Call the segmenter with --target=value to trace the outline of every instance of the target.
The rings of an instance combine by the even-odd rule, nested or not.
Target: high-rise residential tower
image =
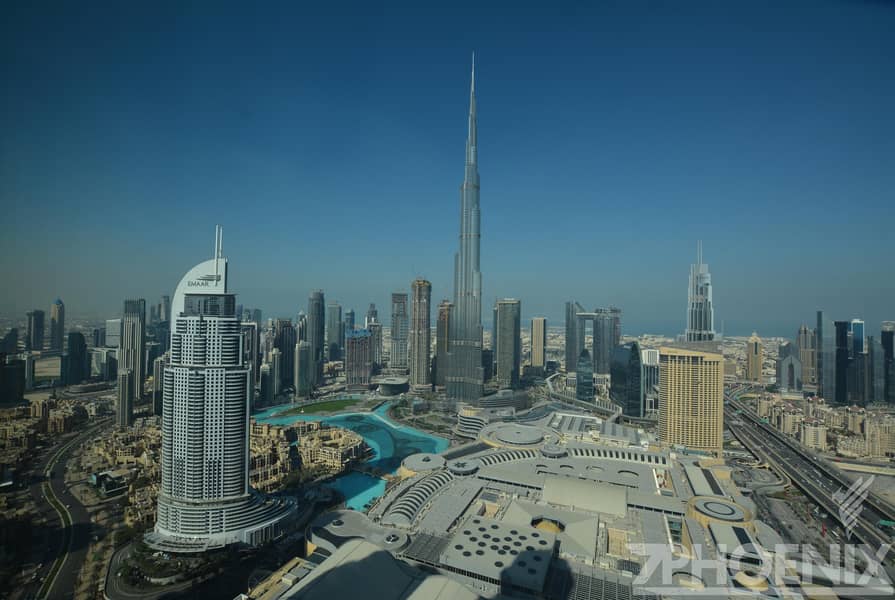
[[[69,332],[68,339],[67,349],[62,358],[61,376],[65,385],[72,385],[80,383],[89,377],[90,369],[89,357],[87,351],[86,341],[83,335],[79,332]]]
[[[313,367],[311,357],[311,347],[309,342],[302,340],[296,344],[295,349],[294,384],[295,396],[302,399],[310,397],[311,387],[311,375]]]
[[[130,427],[133,423],[134,380],[133,371],[129,369],[119,369],[117,374],[118,390],[118,394],[116,408],[116,423],[118,427],[123,428]]]
[[[348,332],[346,336],[346,355],[345,362],[346,388],[350,390],[365,390],[369,388],[372,371],[372,337],[369,330],[361,329]]]
[[[883,321],[881,329],[881,344],[883,355],[883,360],[884,402],[891,404],[895,404],[895,321]]]
[[[164,371],[161,467],[161,481],[155,530],[144,539],[152,548],[180,553],[201,552],[235,543],[258,545],[283,534],[283,525],[294,513],[294,503],[285,499],[267,499],[249,488],[249,394],[252,385],[250,368],[244,361],[239,317],[235,313],[235,296],[228,287],[228,264],[221,251],[221,233],[218,229],[214,257],[195,266],[180,281],[173,296],[170,362]]]
[[[588,402],[593,402],[595,390],[594,381],[593,360],[588,350],[584,347],[579,355],[576,367],[576,398],[581,401]]]
[[[531,322],[531,349],[531,358],[530,362],[532,367],[543,368],[546,366],[546,360],[547,326],[545,317],[534,317]]]
[[[34,310],[27,313],[27,336],[25,340],[25,349],[27,350],[39,352],[43,350],[44,338],[44,321],[45,313],[41,310]]]
[[[406,369],[408,366],[408,347],[409,321],[407,304],[409,296],[403,292],[396,292],[391,294],[391,343],[389,368]]]
[[[55,302],[51,305],[50,312],[50,350],[60,352],[63,350],[64,337],[65,333],[65,306],[61,299],[57,298]]]
[[[754,382],[761,382],[762,374],[763,352],[763,347],[762,340],[758,337],[756,332],[753,332],[752,336],[748,339],[746,347],[746,362],[745,379]]]
[[[565,304],[565,367],[567,372],[576,372],[580,355],[580,351],[584,346],[583,331],[581,342],[579,347],[578,335],[579,321],[577,316],[579,312],[584,312],[584,308],[575,301],[567,301]]]
[[[121,339],[117,358],[119,369],[127,369],[132,372],[133,382],[133,392],[135,400],[141,400],[145,375],[145,367],[146,313],[146,304],[144,299],[124,300],[124,311],[121,323]]]
[[[326,308],[326,360],[333,361],[341,360],[342,341],[343,335],[342,309],[341,305],[335,302],[330,302]]]
[[[479,175],[477,165],[477,130],[474,61],[471,81],[464,181],[461,187],[460,210],[459,249],[455,256],[454,275],[454,308],[451,316],[450,349],[446,386],[448,398],[454,402],[477,403],[482,395],[484,376],[482,361],[482,340],[483,336],[481,320],[482,290],[482,277],[480,269],[480,226]]]
[[[274,347],[280,351],[281,355],[281,363],[279,372],[277,374],[279,378],[279,384],[278,391],[283,389],[293,384],[294,376],[294,357],[295,345],[297,342],[297,332],[289,319],[278,319],[275,324],[275,328]]]
[[[697,250],[697,262],[691,265],[689,280],[688,305],[686,336],[686,341],[691,342],[711,341],[715,339],[711,276],[708,265],[703,262],[702,245],[700,240]]]
[[[501,388],[518,388],[521,359],[521,301],[514,299],[502,299],[497,302],[497,354],[496,358],[497,368],[496,380]]]
[[[379,322],[378,315],[378,311],[375,304],[371,302],[365,315],[364,328],[369,328],[369,325],[374,322]]]
[[[436,351],[433,377],[435,385],[444,388],[448,369],[449,340],[450,322],[453,305],[449,300],[443,300],[438,307],[436,327]]]
[[[809,384],[814,385],[817,383],[816,372],[816,360],[817,348],[816,331],[807,327],[804,323],[799,329],[797,334],[796,345],[798,349],[800,363],[802,367],[801,378],[803,384]]]
[[[723,401],[724,397],[723,376],[723,355],[688,349],[663,347],[660,351],[659,400],[659,438],[663,443],[721,454],[723,445]]]
[[[417,279],[411,283],[411,307],[409,353],[409,362],[410,372],[409,383],[413,386],[431,386],[430,369],[431,333],[431,283],[423,279]]]
[[[307,339],[311,346],[312,372],[312,386],[322,384],[325,337],[325,315],[324,294],[322,290],[315,290],[310,293],[308,303],[308,335]]]

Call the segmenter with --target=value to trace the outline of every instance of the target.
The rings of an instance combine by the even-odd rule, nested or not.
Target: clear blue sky
[[[434,11],[425,3],[376,6],[370,3],[308,3],[267,4],[264,8],[204,3],[9,3],[0,22],[3,92],[0,96],[0,197],[4,217],[0,247],[0,312],[18,314],[62,296],[70,314],[114,315],[127,295],[151,299],[170,292],[188,268],[212,254],[214,223],[223,223],[233,287],[242,302],[272,315],[295,315],[315,287],[361,313],[372,300],[388,315],[388,295],[421,274],[433,282],[433,302],[450,295],[464,152],[470,52],[477,54],[485,319],[494,297],[520,297],[525,318],[544,313],[555,326],[569,297],[587,306],[615,304],[624,308],[624,331],[678,333],[684,326],[688,267],[701,237],[715,283],[716,317],[729,334],[791,334],[821,306],[837,318],[864,317],[873,332],[881,319],[895,319],[895,2],[775,1],[742,2],[448,3]]]

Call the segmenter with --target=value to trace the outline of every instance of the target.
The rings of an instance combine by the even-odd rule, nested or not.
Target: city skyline
[[[111,10],[106,20],[134,35],[99,49],[83,49],[64,59],[24,42],[37,23],[29,8],[19,7],[3,27],[6,38],[31,49],[30,63],[47,71],[8,64],[12,92],[3,123],[18,145],[0,165],[0,196],[15,223],[24,223],[32,209],[52,216],[36,235],[16,226],[1,242],[0,278],[18,283],[0,301],[0,314],[18,316],[62,297],[69,318],[112,316],[122,299],[168,295],[181,267],[173,249],[154,243],[149,226],[125,245],[113,223],[129,218],[150,221],[173,205],[182,207],[184,218],[165,227],[166,235],[185,239],[184,252],[202,251],[194,225],[213,198],[219,199],[232,253],[240,256],[241,302],[277,316],[293,316],[312,289],[321,288],[347,308],[381,304],[421,274],[433,284],[433,299],[451,298],[453,230],[440,224],[456,221],[455,194],[462,134],[457,129],[472,48],[479,56],[485,196],[482,238],[483,302],[509,296],[524,299],[523,321],[537,315],[561,323],[562,303],[551,291],[625,309],[627,332],[680,333],[684,328],[683,280],[697,240],[703,240],[715,280],[715,329],[730,335],[791,335],[819,307],[839,319],[862,317],[871,331],[891,316],[895,283],[877,274],[887,269],[885,213],[893,176],[881,156],[889,156],[895,127],[886,117],[895,89],[885,74],[893,12],[871,3],[837,6],[869,43],[863,46],[844,43],[831,7],[811,3],[768,12],[753,11],[740,23],[703,5],[696,19],[685,10],[636,18],[623,7],[584,8],[577,19],[559,18],[546,55],[520,36],[535,20],[528,14],[494,32],[495,16],[485,13],[465,35],[439,47],[456,16],[448,16],[430,43],[405,52],[417,34],[402,33],[402,18],[384,19],[383,42],[371,56],[357,56],[360,41],[334,53],[318,52],[332,43],[315,34],[300,42],[252,39],[275,60],[250,79],[258,97],[230,91],[232,73],[213,66],[209,52],[235,61],[239,73],[246,66],[222,37],[237,15],[218,15],[198,49],[188,42],[200,23],[186,14],[171,32],[173,49],[154,55],[160,41],[127,23],[128,9]],[[117,94],[103,94],[119,71],[123,54],[132,53],[147,76],[160,81],[152,107],[140,96],[148,81],[127,78]],[[768,55],[739,56],[759,18],[772,15],[779,28],[767,33]],[[321,242],[340,236],[345,213],[361,221],[345,251],[315,258]],[[258,30],[277,34],[292,21],[328,23],[330,16],[287,14],[260,20]],[[369,103],[345,99],[332,71],[343,72]],[[92,37],[89,13],[55,43],[66,44],[67,36]],[[259,227],[243,218],[248,207],[282,216]],[[862,226],[844,231],[833,216],[845,204]],[[60,84],[66,92],[26,106],[23,97]],[[691,41],[661,54],[670,28]],[[50,130],[63,101],[78,118]],[[578,278],[568,255],[592,265],[593,277]],[[618,29],[598,37],[583,33],[602,20]],[[807,249],[791,223],[824,241]],[[70,75],[95,62],[90,81],[74,82]],[[761,277],[775,280],[775,295],[762,294]],[[760,93],[769,112],[757,115],[751,107]],[[22,247],[34,247],[27,262],[13,259]],[[286,60],[295,63],[295,77],[280,75]],[[361,131],[353,135],[340,123],[361,122]],[[117,277],[125,265],[141,277]],[[556,278],[557,286],[532,283],[544,277]],[[319,125],[307,120],[324,105]],[[317,224],[296,235],[295,223]],[[198,74],[193,84],[179,79],[188,72]],[[616,48],[641,48],[620,58]],[[402,186],[389,185],[400,172]]]

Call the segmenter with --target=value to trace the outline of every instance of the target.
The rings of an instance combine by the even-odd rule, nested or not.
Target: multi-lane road
[[[810,453],[791,440],[759,419],[749,408],[740,403],[738,391],[734,391],[726,397],[725,420],[728,428],[738,440],[758,457],[782,472],[800,489],[847,529],[849,524],[844,514],[840,514],[840,505],[834,498],[834,494],[849,487],[852,482],[837,474],[817,456]],[[876,526],[879,520],[893,518],[884,501],[870,495],[866,500],[851,530],[853,536],[862,542],[876,548],[892,543],[892,535]],[[890,551],[888,557],[891,562],[894,554]]]
[[[51,530],[49,537],[52,546],[47,549],[46,560],[42,563],[34,582],[30,583],[27,597],[52,600],[73,598],[78,576],[84,561],[89,544],[91,524],[88,512],[69,490],[65,482],[65,472],[67,464],[73,450],[88,440],[109,423],[107,419],[53,448],[33,468],[34,476],[29,490],[41,510],[47,517],[47,528]]]

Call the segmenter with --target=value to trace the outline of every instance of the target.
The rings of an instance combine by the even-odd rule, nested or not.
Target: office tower
[[[34,310],[27,313],[27,336],[25,342],[25,349],[32,351],[39,352],[43,350],[44,338],[44,319],[45,313],[41,310]]]
[[[30,352],[26,352],[23,359],[24,365],[24,389],[29,391],[34,388],[35,370],[35,358],[34,354]]]
[[[596,309],[593,314],[593,348],[592,353],[594,361],[594,372],[601,374],[609,374],[613,350],[619,345],[621,336],[621,310],[614,307],[606,309]]]
[[[365,390],[369,388],[372,371],[372,337],[368,329],[347,331],[346,340],[346,358],[345,362],[346,388],[350,390]]]
[[[568,300],[565,304],[565,367],[567,372],[571,372],[576,371],[581,348],[583,348],[584,340],[582,339],[579,347],[578,332],[579,322],[577,316],[579,312],[584,312],[584,308],[576,302]]]
[[[864,353],[865,351],[865,336],[864,321],[859,319],[852,319],[850,326],[850,330],[852,342],[852,356],[854,357]]]
[[[883,354],[884,388],[884,394],[885,402],[891,404],[895,403],[895,321],[883,321],[881,331],[881,343]]]
[[[118,395],[116,409],[116,422],[117,426],[123,428],[133,425],[133,404],[135,393],[134,389],[135,381],[132,369],[123,368],[118,370],[117,378],[118,386]]]
[[[260,354],[259,347],[260,339],[258,329],[258,324],[251,321],[241,321],[240,326],[242,337],[242,348],[243,360],[251,369],[253,383],[258,381],[260,374]]]
[[[162,295],[160,305],[160,314],[159,316],[160,320],[170,322],[171,318],[171,301],[169,295]]]
[[[711,341],[715,339],[711,277],[707,263],[703,263],[702,244],[700,240],[697,249],[697,262],[691,265],[689,280],[687,326],[685,335],[688,342]]]
[[[149,325],[154,326],[160,321],[159,316],[160,305],[153,304],[149,306]]]
[[[182,553],[201,552],[235,543],[256,545],[278,537],[282,532],[282,524],[294,513],[294,504],[285,499],[271,500],[256,493],[248,486],[250,370],[243,361],[240,323],[235,311],[235,297],[228,285],[228,264],[221,251],[221,231],[217,230],[214,257],[191,268],[179,283],[172,299],[171,356],[164,373],[161,467],[161,481],[155,530],[144,538],[153,549]]]
[[[64,340],[65,307],[61,299],[57,298],[50,308],[50,344],[49,349],[53,351],[62,352]]]
[[[803,383],[802,377],[803,369],[800,358],[801,350],[796,346],[790,342],[785,342],[779,345],[778,354],[778,358],[776,364],[776,378],[778,387],[783,391],[801,391]]]
[[[481,321],[482,277],[480,270],[480,222],[479,177],[477,166],[477,133],[474,64],[473,65],[471,82],[464,180],[461,187],[460,210],[459,245],[454,264],[454,306],[450,321],[448,369],[446,385],[448,399],[457,403],[477,403],[482,394],[484,375],[482,364],[482,342],[483,334]]]
[[[309,342],[302,340],[297,343],[295,349],[294,383],[295,397],[299,399],[309,398],[312,387],[311,382],[311,378],[313,367],[311,357],[311,347]]]
[[[5,353],[0,352],[0,405],[14,405],[23,401],[26,388],[26,361],[22,359],[9,359]]]
[[[343,332],[342,313],[341,307],[338,303],[330,302],[326,307],[326,357],[328,361],[336,361],[341,360],[341,353]]]
[[[436,349],[435,364],[433,378],[436,386],[441,387],[445,386],[448,369],[448,363],[450,321],[453,308],[453,303],[448,300],[443,300],[438,307],[436,327]]]
[[[762,378],[763,346],[761,340],[755,331],[748,340],[746,348],[746,367],[745,380],[755,382],[761,382]]]
[[[152,394],[151,398],[153,414],[156,416],[162,416],[163,412],[163,393],[164,371],[167,359],[169,355],[166,353],[158,357],[153,362],[153,371]]]
[[[864,404],[885,403],[885,352],[880,341],[874,336],[866,336],[865,341],[865,352],[863,355],[865,363],[864,376]]]
[[[64,385],[74,385],[80,383],[89,377],[89,359],[87,351],[86,341],[82,333],[76,332],[69,332],[68,337],[67,351],[63,356],[61,368],[61,374]]]
[[[512,389],[518,387],[521,362],[521,304],[519,300],[513,299],[505,299],[497,301],[497,381],[500,388],[508,388]]]
[[[837,335],[835,323],[830,319],[826,317],[824,311],[818,310],[817,318],[816,338],[817,342],[816,361],[816,376],[818,380],[818,394],[829,402],[833,402],[837,395],[837,375],[836,371]],[[847,346],[847,325],[846,323],[845,338]],[[843,375],[843,382],[847,379],[847,375]],[[843,390],[843,394],[848,393]]]
[[[374,367],[374,369],[383,364],[383,349],[382,328],[382,324],[376,321],[370,323],[367,329],[371,332],[372,356]]]
[[[494,375],[495,366],[494,351],[490,348],[482,348],[482,358],[483,378],[485,383],[490,382]],[[450,371],[450,367],[448,364],[448,374]],[[450,359],[450,353],[448,356],[448,362]]]
[[[345,312],[344,321],[344,331],[350,331],[355,329],[356,323],[356,319],[355,310],[351,309]]]
[[[280,394],[283,388],[283,353],[276,347],[269,352],[267,361],[270,366],[272,378],[272,383],[273,397],[277,398]]]
[[[308,337],[308,320],[307,316],[303,311],[299,311],[296,321],[296,325],[295,327],[296,331],[297,341],[307,341]]]
[[[799,360],[802,366],[801,379],[804,384],[817,385],[816,369],[817,357],[817,346],[816,333],[804,324],[799,327],[796,342],[799,355]]]
[[[120,344],[122,320],[120,319],[112,319],[106,320],[105,333],[105,346],[109,348],[119,348]]]
[[[611,378],[610,397],[613,402],[621,407],[624,415],[641,419],[646,413],[644,383],[641,358],[641,350],[637,342],[631,342],[616,347],[613,352],[610,370]]]
[[[315,386],[322,383],[323,375],[325,320],[324,295],[323,290],[315,290],[310,293],[308,303],[308,341],[311,345],[312,359],[314,366],[312,370],[312,385]]]
[[[389,365],[390,368],[405,369],[408,367],[408,350],[409,318],[407,306],[408,297],[406,293],[400,292],[396,292],[391,294],[391,347]]]
[[[408,350],[410,375],[409,382],[411,386],[431,386],[429,366],[431,343],[431,312],[430,308],[431,300],[431,282],[421,279],[417,279],[411,283],[411,300],[410,337]]]
[[[279,377],[278,392],[291,385],[294,379],[294,358],[295,344],[298,342],[297,333],[290,320],[286,319],[278,319],[275,324],[275,329],[274,346],[281,354],[281,362],[280,369],[277,373]]]
[[[530,362],[532,367],[544,368],[546,365],[546,360],[547,326],[545,317],[534,317],[531,322],[531,358]]]
[[[593,403],[595,394],[594,383],[593,360],[588,350],[584,347],[579,355],[576,367],[576,398],[581,401]]]
[[[136,300],[124,300],[124,312],[121,322],[121,336],[118,357],[119,370],[130,370],[133,378],[133,386],[134,400],[138,401],[142,398],[143,384],[145,379],[144,360],[144,350],[146,335],[146,328],[145,323],[146,315],[144,298]]]
[[[656,349],[643,349],[641,353],[641,358],[643,382],[645,394],[649,397],[653,398],[657,397],[659,382],[659,351]]]
[[[374,322],[379,322],[378,315],[378,311],[374,303],[370,303],[369,307],[365,315],[364,328],[369,328],[370,324]]]
[[[681,445],[691,449],[721,453],[723,444],[723,368],[724,360],[722,355],[687,349],[662,347],[660,351],[659,437],[664,444]]]
[[[259,324],[259,328],[261,325],[263,320],[262,317],[262,313],[261,309],[253,309],[252,312],[252,318],[251,320]]]
[[[11,328],[0,342],[0,353],[7,354],[14,354],[18,353],[18,328]]]
[[[260,402],[260,406],[269,406],[274,404],[275,395],[274,394],[274,384],[273,375],[270,363],[265,362],[261,364],[260,373],[260,382],[259,386]]]
[[[92,334],[93,348],[103,348],[106,344],[106,337],[104,328],[94,328]]]
[[[850,322],[844,321],[833,321],[834,331],[833,373],[834,389],[833,402],[837,405],[846,405],[848,402],[848,374],[851,361],[850,355],[851,349],[849,343],[849,334]]]

